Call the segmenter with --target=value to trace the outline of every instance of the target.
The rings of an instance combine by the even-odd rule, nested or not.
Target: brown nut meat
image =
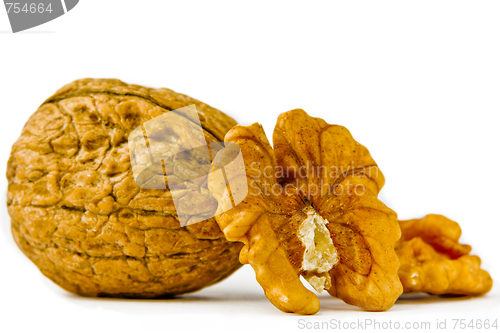
[[[138,187],[132,175],[127,138],[130,132],[146,121],[171,110],[194,104],[198,111],[207,142],[221,141],[226,133],[236,122],[218,110],[187,96],[165,89],[152,89],[108,79],[84,79],[68,84],[42,104],[27,122],[20,137],[13,146],[8,165],[8,210],[12,220],[12,230],[15,240],[23,252],[38,266],[42,273],[66,290],[83,295],[150,298],[192,292],[225,278],[240,266],[238,260],[241,244],[227,241],[213,218],[181,228],[168,190],[150,190]],[[210,194],[200,204],[216,207],[217,203]]]
[[[401,265],[398,273],[404,288],[404,292],[422,291],[434,294],[451,294],[477,296],[487,293],[492,287],[492,278],[488,273],[480,268],[481,261],[479,257],[469,255],[472,248],[468,245],[463,245],[458,242],[462,232],[459,224],[441,215],[430,214],[421,219],[399,221],[402,235],[395,247]]]
[[[281,311],[312,315],[319,310],[319,301],[316,295],[304,287],[299,279],[301,275],[319,292],[326,288],[331,295],[364,309],[377,311],[389,309],[403,291],[397,275],[399,263],[394,251],[394,243],[401,237],[396,214],[376,198],[384,183],[384,177],[366,148],[355,141],[347,129],[341,126],[330,125],[321,119],[308,116],[303,110],[294,110],[280,115],[273,134],[274,150],[270,145],[260,124],[234,126],[225,137],[225,141],[240,146],[246,169],[237,179],[229,179],[231,186],[229,191],[224,179],[214,173],[209,176],[209,187],[219,203],[219,208],[227,205],[235,191],[248,188],[248,195],[239,205],[216,216],[217,222],[228,240],[246,243],[240,254],[240,261],[253,266],[258,281],[270,301]],[[218,159],[226,153],[227,148],[219,152],[214,163],[214,168]]]

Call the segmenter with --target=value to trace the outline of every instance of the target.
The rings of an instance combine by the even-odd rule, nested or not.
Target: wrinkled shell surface
[[[242,245],[226,241],[213,218],[184,227],[180,227],[168,190],[145,190],[137,186],[132,176],[127,139],[130,132],[146,121],[171,110],[194,104],[198,110],[207,141],[221,141],[228,130],[235,124],[234,120],[212,107],[186,96],[167,89],[151,89],[114,80],[83,79],[65,86],[43,104],[30,118],[23,129],[20,137],[13,146],[7,169],[8,187],[8,210],[12,220],[12,230],[15,240],[23,252],[37,265],[43,274],[68,291],[90,296],[157,297],[194,291],[225,278],[240,266],[238,256]]]

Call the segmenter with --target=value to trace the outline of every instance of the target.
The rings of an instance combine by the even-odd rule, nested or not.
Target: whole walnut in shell
[[[172,110],[195,104],[207,142],[222,141],[226,132],[237,123],[218,110],[187,96],[165,89],[152,89],[108,79],[84,79],[68,84],[42,104],[27,122],[20,137],[13,146],[7,168],[8,188],[8,210],[12,220],[12,233],[19,247],[39,268],[43,274],[66,290],[83,295],[149,298],[191,292],[221,280],[240,267],[238,257],[242,244],[227,241],[212,217],[198,223],[185,226],[179,224],[169,191],[140,188],[134,180],[131,168],[127,138],[132,131],[145,122]],[[192,204],[217,206],[217,202],[208,193],[205,200]]]

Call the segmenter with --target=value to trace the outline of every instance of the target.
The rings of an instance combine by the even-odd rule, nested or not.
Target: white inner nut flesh
[[[307,210],[307,217],[300,225],[298,231],[298,236],[300,240],[305,248],[302,264],[302,268],[304,271],[303,276],[314,289],[321,293],[325,288],[331,288],[331,279],[328,273],[339,260],[337,252],[331,239],[329,231],[325,225],[329,222],[315,213],[313,209]]]

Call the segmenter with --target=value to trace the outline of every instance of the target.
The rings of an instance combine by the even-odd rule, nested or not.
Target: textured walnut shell
[[[401,265],[398,273],[404,288],[404,292],[421,291],[441,295],[448,294],[478,296],[487,293],[492,287],[492,278],[488,273],[480,268],[481,261],[478,256],[469,255],[472,246],[460,244],[459,240],[462,231],[459,224],[441,215],[429,214],[423,218],[403,221],[399,221],[402,236],[395,247]]]
[[[319,301],[315,294],[306,289],[299,280],[300,274],[306,278],[315,273],[317,279],[324,278],[320,271],[309,273],[304,266],[305,250],[298,238],[306,219],[306,215],[311,212],[324,220],[338,257],[328,272],[329,278],[322,286],[332,295],[364,309],[376,311],[389,309],[402,292],[402,287],[397,275],[399,263],[394,251],[394,243],[401,237],[396,214],[376,198],[384,183],[384,178],[366,148],[355,141],[347,129],[341,126],[330,125],[321,119],[308,116],[303,110],[293,110],[280,115],[273,134],[274,150],[270,145],[261,126],[257,123],[247,126],[237,125],[226,134],[225,141],[236,144],[240,147],[245,164],[246,173],[240,173],[238,178],[232,179],[231,192],[227,188],[224,179],[213,174],[209,175],[209,186],[219,203],[219,208],[227,205],[235,188],[248,187],[248,194],[242,202],[232,209],[225,211],[219,210],[216,219],[227,239],[246,243],[240,254],[240,261],[251,265],[255,270],[257,279],[269,300],[281,311],[312,315],[319,310]],[[365,192],[357,194],[351,192],[357,186],[363,187]],[[329,168],[326,173],[318,173],[314,166]],[[296,170],[297,173],[286,173],[280,174],[280,170]],[[301,167],[306,170],[304,175],[299,173]],[[223,148],[216,157],[226,152]],[[311,191],[314,185],[318,191]]]
[[[221,141],[235,121],[218,110],[187,96],[165,89],[151,89],[114,80],[83,79],[68,84],[44,102],[30,118],[12,148],[7,170],[8,186],[8,210],[12,220],[12,233],[19,247],[39,268],[43,274],[68,291],[88,296],[155,297],[192,292],[225,278],[240,266],[237,258],[242,245],[226,241],[213,218],[184,227],[180,226],[168,190],[149,190],[138,187],[132,176],[127,139],[130,132],[146,121],[166,112],[192,104],[196,105],[207,141]],[[215,206],[216,200],[207,196]]]

